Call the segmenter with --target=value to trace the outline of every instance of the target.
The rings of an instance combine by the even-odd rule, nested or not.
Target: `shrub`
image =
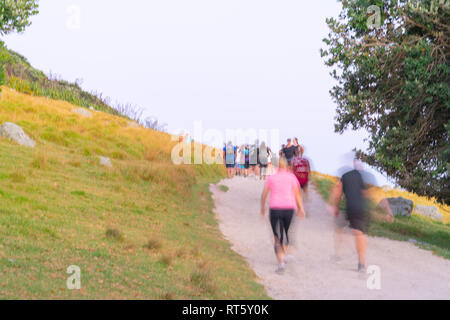
[[[123,239],[122,235],[120,231],[116,229],[107,229],[106,233],[106,237],[109,239],[121,241]]]
[[[162,246],[161,242],[157,239],[150,239],[144,247],[145,248],[149,250],[159,250]]]

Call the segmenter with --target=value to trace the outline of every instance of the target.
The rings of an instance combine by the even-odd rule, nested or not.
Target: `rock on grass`
[[[20,145],[29,147],[34,148],[36,144],[35,143],[23,130],[21,127],[13,123],[8,122],[4,122],[0,127],[0,137],[5,137],[19,144]]]

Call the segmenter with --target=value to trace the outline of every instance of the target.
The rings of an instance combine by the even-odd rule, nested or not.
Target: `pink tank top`
[[[294,209],[297,207],[296,203],[295,194],[296,190],[300,187],[299,183],[295,175],[286,170],[281,169],[275,174],[269,177],[266,182],[265,188],[268,188],[270,191],[270,209]]]

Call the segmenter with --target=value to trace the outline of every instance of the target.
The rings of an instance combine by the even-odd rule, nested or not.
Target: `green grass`
[[[256,283],[255,276],[242,258],[232,251],[228,242],[223,239],[212,211],[213,204],[208,189],[210,178],[201,179],[182,195],[171,189],[169,185],[159,185],[140,180],[130,181],[122,174],[93,166],[88,158],[80,159],[80,167],[57,165],[40,169],[31,165],[35,151],[19,147],[0,139],[0,200],[2,204],[0,211],[0,265],[2,266],[0,296],[9,299],[124,299],[158,299],[162,297],[177,299],[263,299],[267,297],[262,286]],[[66,268],[71,265],[78,265],[82,271],[82,291],[70,291],[65,288]],[[205,276],[197,265],[209,262],[208,272]],[[22,172],[26,180],[11,178],[10,173]],[[48,157],[62,156],[58,151],[48,149]],[[192,274],[200,273],[199,280],[192,280]]]
[[[220,185],[219,187],[222,192],[228,192],[229,191],[229,187],[228,187],[224,185]]]
[[[432,251],[435,254],[450,260],[450,224],[446,224],[413,215],[410,217],[396,217],[393,223],[383,222],[376,219],[372,219],[369,230],[369,235],[373,236],[382,237],[402,241],[408,241],[412,239],[416,240],[419,247]],[[331,180],[314,175],[313,182],[317,189],[324,199],[329,199],[329,195],[333,186],[333,182]],[[370,205],[372,214],[376,214],[376,204],[371,202]],[[341,209],[345,209],[345,201],[340,204]]]
[[[71,119],[70,106],[23,95],[5,89],[0,100],[0,122],[11,120],[24,125],[26,132],[37,141],[36,149],[21,147],[6,139],[0,138],[0,297],[6,299],[268,299],[264,289],[244,259],[234,252],[220,232],[213,211],[213,204],[208,184],[219,182],[226,174],[221,166],[175,166],[170,161],[170,137],[162,133],[150,130],[121,127],[122,119],[100,114],[98,119]],[[81,268],[81,292],[66,289],[67,268],[73,264]],[[119,150],[124,154],[113,159],[113,169],[100,166],[97,156]],[[110,128],[103,124],[102,118],[109,120]],[[54,135],[55,139],[49,139],[45,132]],[[147,156],[149,151],[153,152],[150,161]],[[52,116],[43,116],[48,111]]]

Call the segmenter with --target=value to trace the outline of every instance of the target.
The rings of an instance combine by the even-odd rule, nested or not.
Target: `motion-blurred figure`
[[[366,267],[366,252],[367,242],[365,234],[368,229],[368,219],[367,196],[368,183],[375,184],[375,178],[370,174],[363,171],[362,165],[358,160],[354,160],[353,169],[347,167],[341,168],[341,179],[335,186],[331,194],[331,202],[333,206],[333,212],[335,216],[336,236],[336,257],[339,258],[343,233],[343,229],[349,223],[355,238],[357,254],[358,254],[358,272],[364,272]],[[346,203],[346,217],[342,215],[339,210],[339,204],[343,195],[345,195]]]
[[[266,200],[270,193],[270,221],[274,235],[275,253],[279,263],[277,273],[282,273],[285,268],[286,256],[288,252],[289,240],[289,230],[295,209],[298,209],[298,213],[299,218],[304,218],[305,214],[302,201],[299,183],[294,175],[289,171],[287,161],[283,156],[279,161],[279,170],[273,175],[268,178],[265,185],[261,200],[261,214],[265,216]]]
[[[265,142],[262,142],[259,148],[258,159],[258,161],[260,169],[260,178],[261,180],[265,180],[267,176],[268,172],[267,173],[268,167],[268,163],[270,152],[269,154],[269,149],[266,145]]]
[[[223,148],[223,154],[224,160],[223,158],[227,171],[227,175],[229,179],[233,178],[233,177],[235,173],[235,165],[237,157],[237,148],[233,145],[231,141]]]
[[[297,147],[292,144],[292,139],[290,138],[287,139],[287,144],[283,150],[283,155],[285,156],[288,163],[288,166],[291,167],[292,165],[292,159],[294,158]]]
[[[309,179],[311,171],[310,161],[303,156],[304,151],[303,147],[299,145],[297,148],[296,154],[292,161],[292,166],[294,175],[296,176],[302,189],[303,193],[306,198],[308,195],[308,189]]]

